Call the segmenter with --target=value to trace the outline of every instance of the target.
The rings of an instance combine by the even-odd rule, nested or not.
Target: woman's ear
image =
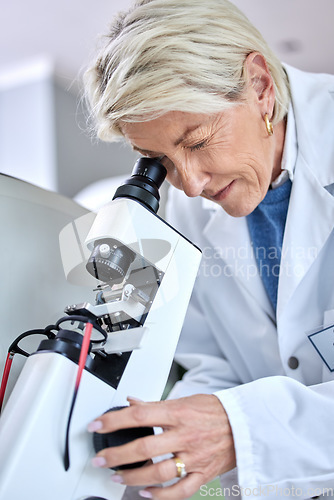
[[[275,91],[272,77],[268,68],[267,63],[263,55],[257,52],[252,52],[247,57],[244,64],[244,69],[249,88],[253,88],[256,94],[256,97],[261,109],[263,115],[267,113],[271,119],[275,101]]]

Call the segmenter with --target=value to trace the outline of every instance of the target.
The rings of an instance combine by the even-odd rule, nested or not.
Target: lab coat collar
[[[284,148],[283,152],[281,165],[282,171],[280,175],[272,182],[271,187],[275,189],[281,186],[288,178],[293,181],[294,172],[296,163],[298,150],[296,128],[294,114],[292,104],[290,103],[287,119],[286,131],[286,135],[284,143]]]
[[[297,139],[296,124],[295,120],[293,107],[290,102],[287,118],[286,131],[286,137],[284,142],[284,146],[281,165],[282,170],[286,170],[291,181],[293,181],[294,172],[297,159],[298,149]]]
[[[298,155],[301,155],[312,170],[320,185],[324,187],[333,183],[334,179],[333,157],[334,151],[333,131],[334,127],[334,81],[332,75],[323,75],[321,80],[319,76],[312,73],[303,72],[295,68],[285,65],[290,84],[292,97],[292,104],[296,125],[298,149]],[[325,92],[326,80],[328,80],[327,89],[327,93]]]

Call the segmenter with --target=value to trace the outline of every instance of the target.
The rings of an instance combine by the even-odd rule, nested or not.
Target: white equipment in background
[[[0,219],[1,235],[0,258],[1,262],[0,273],[0,378],[3,371],[8,347],[17,336],[24,331],[54,322],[64,310],[64,306],[74,299],[80,301],[86,300],[93,301],[95,297],[93,290],[87,286],[69,284],[64,273],[59,244],[59,234],[63,227],[76,219],[86,217],[86,224],[92,224],[96,214],[90,212],[68,198],[7,175],[0,174]],[[11,392],[23,365],[24,358],[17,355],[13,363],[6,393],[6,399]],[[28,338],[23,346],[31,352],[39,344],[32,338]]]

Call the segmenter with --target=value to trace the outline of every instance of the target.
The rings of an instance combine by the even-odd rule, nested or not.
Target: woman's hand
[[[121,410],[104,414],[89,425],[88,430],[103,433],[111,432],[120,429],[136,427],[163,427],[163,433],[138,439],[122,446],[104,449],[97,454],[93,461],[93,465],[101,467],[112,467],[144,460],[171,453],[178,457],[185,465],[187,476],[168,487],[151,487],[140,492],[142,497],[164,500],[181,500],[193,495],[202,485],[235,467],[236,461],[232,432],[226,412],[216,396],[203,394],[184,398],[153,403],[146,403],[129,398],[130,406]],[[172,458],[155,463],[150,462],[144,466],[136,469],[119,471],[111,478],[116,482],[134,486],[161,484],[177,477],[176,461]]]

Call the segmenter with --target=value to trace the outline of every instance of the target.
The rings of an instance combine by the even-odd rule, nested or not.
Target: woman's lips
[[[221,201],[225,199],[228,195],[231,189],[233,184],[234,184],[235,180],[234,180],[224,188],[217,193],[217,194],[212,197],[213,200],[217,202],[217,201]]]

